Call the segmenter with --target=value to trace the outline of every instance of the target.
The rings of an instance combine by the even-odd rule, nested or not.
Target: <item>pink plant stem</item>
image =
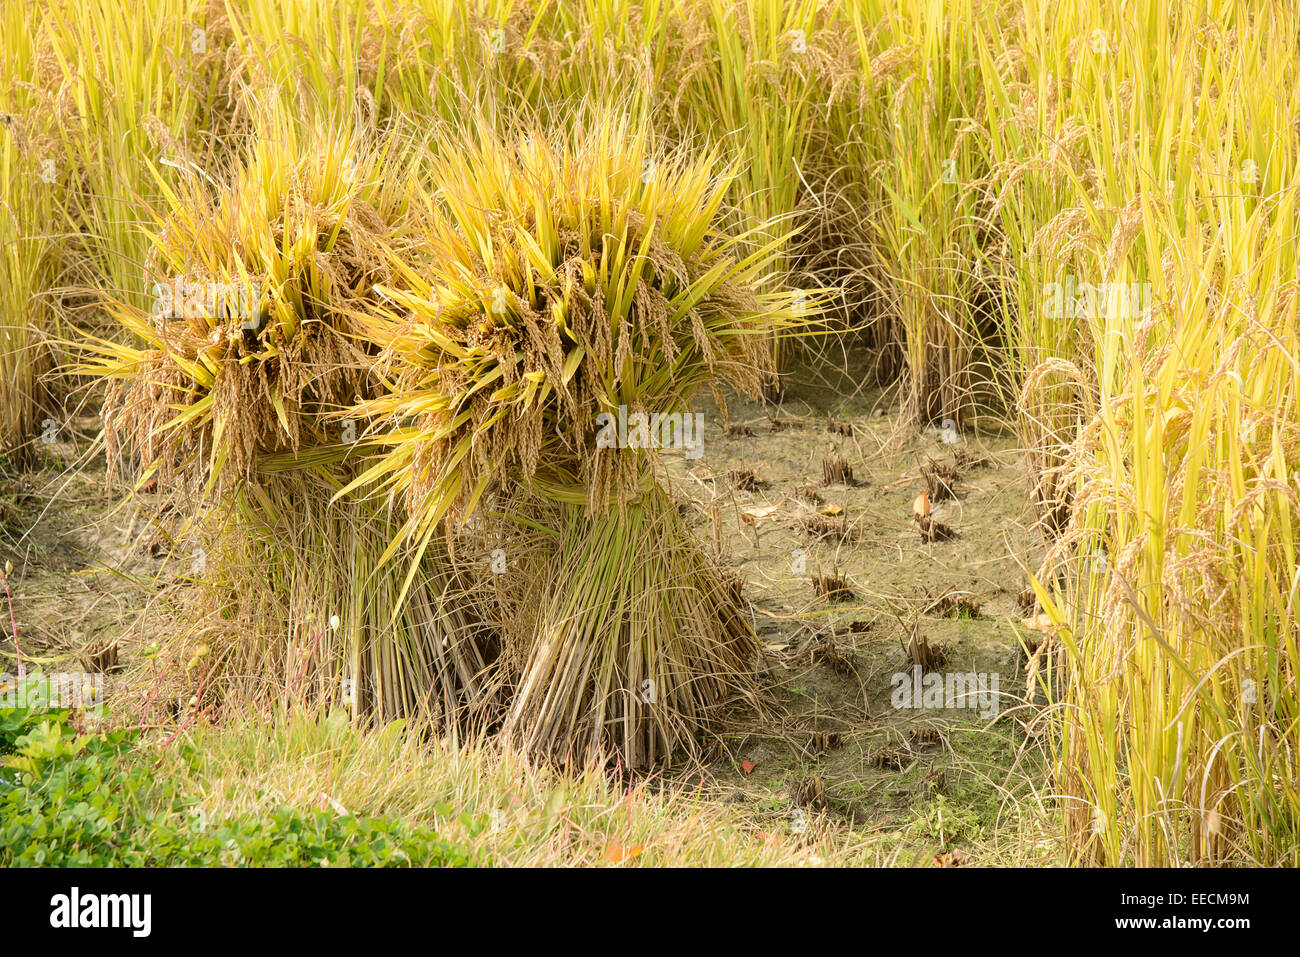
[[[195,723],[200,713],[200,704],[206,681],[206,673],[200,677],[195,696],[195,707],[193,713],[187,717],[183,723],[174,730],[160,746],[160,752],[165,750],[177,737]],[[161,752],[155,767],[160,765],[162,761]]]
[[[316,633],[308,654],[290,688],[291,689],[295,688],[304,678],[310,662],[314,656],[317,649],[324,634],[323,629]]]
[[[197,712],[187,717],[183,723],[174,730],[160,746],[160,751],[165,750],[180,734],[186,730],[193,724],[197,717]],[[162,760],[161,754],[157,762],[160,764]]]

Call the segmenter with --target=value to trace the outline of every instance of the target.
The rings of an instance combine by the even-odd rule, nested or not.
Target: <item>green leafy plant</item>
[[[137,731],[78,732],[67,710],[0,709],[0,866],[466,866],[473,863],[470,854],[426,829],[380,818],[360,817],[323,810],[311,813],[280,807],[267,816],[212,821],[168,784],[153,780]]]

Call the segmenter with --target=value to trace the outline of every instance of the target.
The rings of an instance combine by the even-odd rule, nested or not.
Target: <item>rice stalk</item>
[[[369,438],[374,463],[354,481],[405,500],[408,519],[392,550],[408,542],[417,554],[477,516],[488,538],[521,523],[554,542],[511,589],[497,588],[505,624],[501,680],[509,687],[505,731],[525,748],[560,761],[620,757],[635,766],[665,760],[679,745],[689,745],[724,698],[747,687],[749,668],[737,667],[756,648],[751,628],[656,482],[654,442],[649,434],[619,447],[610,423],[620,416],[675,416],[680,441],[695,391],[721,380],[755,394],[768,363],[764,335],[799,321],[787,294],[762,289],[773,243],[752,252],[715,226],[730,183],[713,158],[656,152],[649,129],[617,113],[597,114],[586,128],[505,138],[480,119],[437,146],[429,180],[439,187],[421,198],[423,237],[366,327],[368,339],[380,344],[385,394],[358,406],[355,414],[377,422]],[[652,709],[628,700],[644,692],[658,697]],[[535,548],[506,558],[531,563]]]
[[[419,140],[364,132],[364,121],[338,128],[318,117],[302,124],[272,103],[223,187],[196,181],[168,193],[148,259],[157,282],[186,290],[183,299],[149,312],[114,299],[109,307],[140,345],[90,339],[95,354],[80,371],[109,380],[104,427],[110,457],[141,482],[155,476],[167,506],[186,516],[206,557],[207,596],[217,614],[247,629],[219,645],[208,642],[218,688],[253,688],[260,701],[271,691],[346,700],[363,717],[389,718],[418,712],[449,724],[479,710],[478,675],[486,668],[484,628],[442,598],[454,576],[437,550],[420,556],[404,580],[383,560],[395,535],[390,514],[369,502],[331,501],[356,475],[354,447],[365,426],[337,414],[380,391],[371,369],[373,347],[361,338],[354,317],[377,304],[377,289],[410,231],[410,197],[423,152]],[[262,615],[268,600],[280,614]]]
[[[0,317],[0,458],[15,467],[33,463],[56,403],[46,376],[57,358],[54,341],[61,333],[61,303],[54,292],[64,272],[64,259],[58,237],[64,226],[62,211],[67,179],[55,162],[57,134],[47,92],[30,81],[39,71],[40,51],[32,36],[30,13],[17,5],[6,7],[0,20],[6,37],[0,59]]]

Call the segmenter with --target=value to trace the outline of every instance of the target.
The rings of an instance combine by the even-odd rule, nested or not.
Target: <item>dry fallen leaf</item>
[[[747,775],[751,774],[757,767],[757,763],[747,760],[743,760],[741,765],[743,772]]]
[[[605,850],[604,858],[607,862],[616,863],[621,863],[636,857],[643,851],[645,845],[635,844],[628,847],[623,846],[618,840],[613,840]]]
[[[969,865],[971,861],[970,856],[959,847],[933,857],[933,866],[943,868],[961,867]]]
[[[930,515],[931,510],[930,499],[928,493],[923,491],[915,499],[913,505],[914,516],[917,520]]]
[[[768,517],[777,511],[777,506],[751,508],[741,513],[741,518],[743,523],[753,525],[758,521]]]
[[[829,504],[819,510],[821,514],[833,517],[841,515],[843,512],[843,507],[837,504]]]

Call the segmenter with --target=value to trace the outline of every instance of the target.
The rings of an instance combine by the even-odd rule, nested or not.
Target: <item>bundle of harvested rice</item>
[[[415,564],[407,581],[394,580],[395,568],[380,561],[398,531],[386,512],[367,498],[333,502],[339,489],[356,477],[354,447],[365,426],[342,415],[346,407],[381,394],[371,369],[373,348],[358,336],[357,317],[377,305],[376,281],[384,280],[410,230],[409,194],[425,151],[418,141],[294,118],[275,108],[262,115],[247,152],[218,186],[196,177],[161,211],[147,270],[157,295],[152,313],[118,300],[109,305],[122,324],[144,341],[138,346],[91,340],[96,355],[81,370],[110,380],[104,419],[110,456],[139,468],[141,483],[156,475],[165,506],[187,516],[205,557],[206,594],[215,616],[235,626],[217,629],[227,640],[215,646],[210,622],[201,625],[227,692],[244,687],[264,699],[268,691],[343,702],[381,718],[420,712],[442,720],[472,710],[490,644],[480,625],[443,597],[454,575],[437,549]]]
[[[677,746],[690,746],[718,705],[749,686],[755,647],[753,632],[719,571],[704,555],[655,478],[658,449],[703,441],[689,403],[701,385],[725,382],[756,395],[771,364],[764,336],[800,321],[788,294],[763,291],[774,246],[723,235],[717,227],[730,173],[718,173],[714,158],[656,154],[647,129],[611,114],[599,114],[572,133],[503,139],[485,124],[471,125],[440,141],[419,220],[427,235],[394,270],[401,281],[381,290],[385,305],[363,321],[367,338],[381,345],[385,394],[359,404],[355,415],[389,424],[372,439],[378,458],[347,491],[369,485],[405,497],[408,519],[401,541],[423,550],[456,519],[462,526],[485,498],[493,505],[478,530],[500,538],[502,526],[539,530],[510,557],[524,573],[497,589],[506,630],[501,679],[511,693],[506,734],[534,752],[561,759],[618,756],[634,767],[662,760]]]

